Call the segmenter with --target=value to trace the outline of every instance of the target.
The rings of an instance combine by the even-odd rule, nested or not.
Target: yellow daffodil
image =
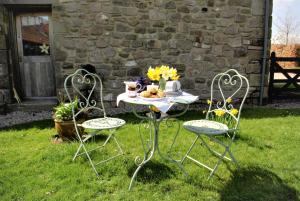
[[[230,112],[232,115],[236,116],[237,115],[239,111],[238,110],[234,108],[235,109],[231,109]]]
[[[161,75],[162,74],[166,73],[166,75],[170,68],[168,67],[170,66],[164,65],[163,65],[157,68],[161,69],[160,70]]]
[[[232,98],[230,97],[226,99],[227,104],[228,103],[231,103],[232,102]]]
[[[212,101],[208,99],[207,102],[208,105],[211,105],[212,103]]]
[[[149,67],[147,74],[147,75],[149,78],[151,80],[156,81],[154,80],[159,81],[160,77],[160,69],[156,67],[155,69],[151,67]]]
[[[160,110],[156,107],[154,106],[150,106],[150,109],[155,112],[160,112]]]
[[[217,115],[215,116],[219,116],[218,117],[224,116],[225,112],[225,111],[221,109],[218,109],[213,112]]]
[[[160,69],[160,73],[163,79],[164,78],[166,80],[168,80],[170,77],[169,68],[170,70],[169,66],[163,65],[158,69]]]
[[[157,67],[155,69],[155,80],[159,81],[161,77],[160,74],[160,69],[161,68]]]
[[[151,67],[149,67],[147,74],[148,78],[151,80],[153,80],[153,75],[155,70]]]
[[[154,68],[150,67],[149,68],[147,74],[150,80],[157,81],[158,81],[162,78],[166,79],[164,80],[169,80],[171,78],[173,80],[177,80],[179,79],[179,75],[177,74],[177,70],[166,65],[162,65],[162,66]]]
[[[177,70],[174,68],[170,68],[169,71],[169,77],[173,80],[178,80],[180,76],[177,74]]]

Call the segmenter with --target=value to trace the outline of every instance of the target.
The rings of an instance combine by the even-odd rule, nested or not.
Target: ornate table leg
[[[163,159],[173,163],[178,166],[181,171],[186,175],[184,176],[188,176],[188,175],[184,169],[182,164],[178,161],[172,158],[168,155],[166,155],[162,154],[159,148],[158,143],[158,135],[157,137],[157,151],[160,157],[163,158]],[[178,120],[174,118],[167,118],[166,120],[167,128],[170,127],[174,127],[168,123],[170,122],[168,121],[173,120],[173,121],[175,120],[177,124],[177,130],[174,137],[173,141],[169,150],[169,154],[176,140],[179,133],[180,128],[180,124],[179,120]],[[157,132],[159,131],[158,129]]]
[[[175,143],[181,127],[179,120],[175,118],[167,118],[165,121],[167,128],[172,127],[174,128],[174,123],[172,122],[176,122],[177,126],[177,131],[176,129],[175,135],[173,139],[172,143],[168,151],[168,153],[170,153]]]
[[[181,171],[186,175],[184,176],[188,176],[181,163],[177,161],[166,155],[164,155],[160,152],[158,144],[159,134],[159,128],[160,124],[164,118],[160,119],[156,119],[155,113],[151,110],[151,115],[148,117],[139,115],[133,108],[133,113],[139,118],[143,119],[139,127],[139,132],[144,152],[144,157],[142,161],[141,162],[141,157],[137,156],[135,159],[135,162],[138,166],[133,175],[129,186],[129,190],[131,190],[134,181],[139,171],[146,163],[150,161],[154,154],[156,150],[157,150],[160,157],[177,165]],[[141,129],[142,122],[144,122],[144,120],[148,120],[149,124],[148,123],[150,130],[150,135],[149,142],[151,142],[152,136],[152,132],[151,125],[153,126],[154,130],[154,136],[152,144],[150,147],[148,143],[147,146],[147,150],[144,143],[144,140],[142,136]],[[179,132],[180,126],[178,126],[178,130],[177,131],[171,147],[172,147],[175,142],[176,139]],[[187,111],[188,107],[187,105],[187,107],[184,111],[179,114],[171,116],[171,118],[179,116],[183,114]]]
[[[155,140],[152,143],[152,132],[151,125],[152,123],[149,118],[148,121],[148,127],[150,130],[149,140],[145,145],[141,130],[141,126],[144,124],[142,123],[146,120],[142,120],[139,126],[139,133],[143,149],[144,153],[144,157],[142,161],[140,156],[137,156],[135,159],[135,164],[138,166],[133,175],[129,186],[129,190],[131,190],[133,183],[139,171],[153,156],[156,148],[155,141]],[[155,138],[155,136],[153,137]]]

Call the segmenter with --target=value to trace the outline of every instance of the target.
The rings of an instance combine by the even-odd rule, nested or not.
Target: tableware
[[[168,92],[181,92],[181,85],[179,81],[177,80],[173,81],[167,81],[166,84],[165,91]]]
[[[155,101],[162,100],[166,99],[166,97],[158,98],[152,98],[148,97],[150,98],[146,97],[148,98],[140,96],[138,97],[144,100],[151,101]]]
[[[138,83],[135,81],[125,81],[124,84],[126,85],[125,88],[126,93],[128,96],[129,97],[133,98],[137,96],[137,93],[142,86]]]
[[[140,77],[140,78],[136,80],[139,85],[140,83],[141,87],[138,91],[138,93],[139,93],[146,90],[147,86],[149,82],[146,78],[142,77]]]
[[[159,87],[160,86],[156,85],[152,84],[153,85],[147,85],[147,91],[152,91],[153,90],[158,91]]]
[[[166,91],[165,93],[167,98],[168,97],[174,97],[182,95],[182,91],[173,92],[171,91]]]

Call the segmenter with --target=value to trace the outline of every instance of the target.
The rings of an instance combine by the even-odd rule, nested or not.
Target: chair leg
[[[114,135],[113,138],[115,141],[122,155],[123,153],[124,155],[124,152],[121,147],[117,140],[117,139]]]
[[[72,161],[74,161],[78,155],[83,145],[82,143],[81,143],[76,152],[74,156]]]
[[[209,176],[208,179],[210,179],[216,171],[219,166],[221,162],[224,158],[224,157],[228,151],[228,149],[226,148],[222,155],[220,157],[217,163],[214,167]]]
[[[208,178],[209,179],[212,177],[217,170],[222,161],[222,160],[226,159],[235,163],[238,168],[239,168],[238,162],[237,161],[230,150],[230,147],[231,143],[228,145],[227,145],[215,138],[209,137],[212,140],[225,148],[224,152],[219,153],[210,148],[210,147],[199,134],[189,148],[187,152],[184,156],[181,161],[182,164],[186,158],[190,159],[198,165],[200,165],[210,170],[211,172]],[[215,156],[219,158],[219,159],[213,169],[204,164],[189,156],[188,154],[190,153],[196,142],[200,137],[201,143],[201,145],[203,145]],[[226,157],[226,153],[228,152],[229,153],[229,157]]]
[[[222,154],[216,151],[209,147],[202,137],[200,135],[199,137],[201,141],[201,145],[204,145],[211,153],[217,157],[221,157],[222,155]],[[217,141],[215,141],[211,138],[209,139],[217,143],[218,143],[226,148],[227,146],[223,144],[221,144]],[[228,160],[231,161],[232,161],[232,159],[225,156],[223,158]]]
[[[97,177],[99,177],[99,175],[94,165],[92,160],[89,155],[87,150],[86,149],[84,145],[82,145],[83,149],[84,149],[85,153],[88,158],[91,165],[96,174]]]
[[[237,161],[232,153],[228,147],[228,152],[230,156],[231,157],[233,162],[234,162],[238,169],[240,169],[240,167]]]
[[[113,134],[112,130],[109,135],[105,141],[102,146],[104,147],[108,142],[113,135]]]
[[[182,165],[185,159],[186,159],[188,155],[191,151],[195,144],[199,138],[198,134],[197,136],[190,147],[189,148],[187,152],[181,160],[182,161],[180,161]]]
[[[80,138],[80,145],[77,150],[72,160],[73,162],[79,155],[82,155],[82,153],[80,154],[79,153],[82,147],[84,142],[85,142],[89,139],[94,137],[94,135],[90,135],[92,136],[89,136],[83,140]]]
[[[87,157],[93,169],[97,176],[98,178],[99,176],[99,174],[96,169],[95,166],[113,159],[119,156],[124,154],[124,152],[121,147],[114,134],[115,130],[110,130],[110,134],[109,135],[105,141],[102,145],[90,150],[87,150],[84,144],[86,140],[81,141],[79,146],[73,158],[73,162],[78,156],[85,154]],[[89,154],[89,152],[93,151],[97,149],[105,147],[107,143],[108,143],[110,139],[111,139],[113,138],[116,143],[117,146],[119,150],[119,152],[117,155],[113,156],[94,164]],[[83,150],[83,152],[81,153],[79,153],[82,148]]]
[[[112,137],[116,143],[118,148],[122,155],[124,153],[115,135],[115,130],[110,130],[110,133],[106,140],[103,144],[102,146],[104,147],[109,141]]]

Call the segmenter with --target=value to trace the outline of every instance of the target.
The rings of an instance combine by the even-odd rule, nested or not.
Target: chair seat
[[[98,118],[89,120],[82,123],[81,125],[83,128],[92,129],[101,130],[106,129],[110,129],[117,128],[123,126],[126,122],[124,120],[117,118],[113,118],[108,117],[104,118]]]
[[[228,132],[228,126],[222,123],[217,122],[208,120],[191,120],[193,121],[188,121],[183,124],[183,127],[188,130],[192,132],[194,132],[198,134],[215,135],[219,135]]]

